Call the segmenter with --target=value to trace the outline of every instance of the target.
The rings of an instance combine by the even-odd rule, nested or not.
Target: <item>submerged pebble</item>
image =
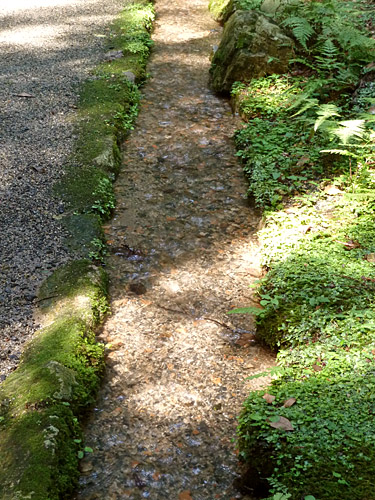
[[[241,472],[233,440],[239,411],[250,389],[262,387],[266,379],[245,380],[252,373],[266,370],[275,360],[254,341],[254,324],[250,316],[226,314],[228,310],[254,303],[249,286],[260,273],[254,232],[259,222],[257,215],[244,201],[246,184],[235,154],[234,144],[228,140],[238,124],[230,112],[228,103],[208,91],[209,48],[218,41],[218,32],[208,13],[206,0],[159,0],[156,4],[158,15],[154,37],[155,45],[148,70],[152,76],[145,87],[142,109],[135,129],[126,144],[123,171],[115,185],[119,202],[115,217],[105,229],[114,249],[109,259],[112,287],[112,315],[104,326],[99,339],[113,346],[108,358],[107,374],[97,402],[98,411],[93,414],[86,429],[86,444],[95,450],[90,459],[93,469],[81,477],[78,500],[105,499],[204,500],[242,498],[232,483]],[[132,258],[122,249],[134,249],[131,255],[143,255],[142,263]]]

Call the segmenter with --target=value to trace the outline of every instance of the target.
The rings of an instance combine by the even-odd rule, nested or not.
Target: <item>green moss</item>
[[[152,44],[150,35],[154,13],[152,5],[147,2],[137,2],[129,4],[114,23],[107,44],[116,56],[101,64],[94,70],[92,78],[83,83],[79,91],[80,97],[77,116],[75,152],[67,168],[67,173],[56,187],[57,194],[63,198],[71,212],[86,213],[96,213],[104,220],[110,217],[115,203],[111,183],[119,171],[121,163],[120,144],[132,128],[138,112],[140,96],[137,84],[141,84],[146,79],[146,64]],[[129,80],[129,73],[134,75],[135,83]]]
[[[78,472],[77,445],[73,442],[73,437],[80,437],[80,433],[70,408],[60,405],[43,411],[29,411],[24,413],[8,427],[6,432],[0,430],[0,454],[2,458],[2,466],[0,470],[0,497],[4,500],[30,499],[35,500],[56,500],[61,498],[60,493],[64,491],[67,495],[72,493],[72,486],[78,478]]]
[[[104,221],[110,217],[115,206],[115,199],[111,180],[101,169],[93,167],[77,168],[70,167],[66,175],[55,187],[57,194],[63,199],[70,210],[80,213],[93,213],[99,215]]]
[[[97,250],[95,243],[96,240],[103,241],[103,231],[100,222],[100,218],[94,214],[75,214],[70,216],[65,216],[62,220],[65,228],[69,234],[65,241],[66,246],[76,255],[84,259],[90,258],[90,253]]]
[[[102,318],[106,310],[107,285],[108,279],[106,274],[102,268],[94,266],[89,260],[80,260],[78,261],[73,261],[55,271],[43,284],[39,292],[39,299],[40,309],[49,320],[56,316],[61,318],[66,316],[70,317],[74,316],[78,318],[83,319],[90,325],[92,325]]]
[[[130,129],[136,115],[139,101],[139,93],[136,86],[129,82],[122,74],[124,70],[123,62],[116,64],[121,67],[116,72],[114,67],[116,60],[112,63],[101,67],[97,71],[98,76],[84,83],[80,91],[80,98],[77,128],[78,138],[76,146],[76,159],[79,164],[100,166],[105,172],[117,174],[121,163],[121,157],[118,145]]]
[[[221,23],[225,22],[228,18],[234,11],[234,0],[210,0],[209,5],[209,10],[212,16],[216,21]]]
[[[0,454],[2,458],[2,468],[0,472],[0,498],[16,499],[18,491],[25,495],[33,493],[32,497],[42,500],[60,498],[61,492],[68,493],[77,478],[77,446],[74,439],[80,436],[75,415],[80,414],[83,409],[92,403],[100,378],[103,367],[103,349],[96,344],[94,334],[82,323],[74,319],[57,321],[40,332],[27,347],[19,367],[2,385],[0,391],[1,410],[0,415],[4,419],[0,432]]]
[[[106,309],[106,277],[102,270],[94,267],[90,261],[82,260],[73,262],[57,270],[42,287],[39,298],[43,315],[41,320],[49,325],[37,332],[25,349],[19,366],[0,387],[0,454],[3,466],[0,472],[0,497],[7,499],[27,498],[32,493],[31,499],[49,500],[60,498],[62,493],[70,493],[77,478],[77,444],[73,441],[79,436],[78,417],[94,400],[104,366],[103,346],[97,344],[92,327],[96,325]]]

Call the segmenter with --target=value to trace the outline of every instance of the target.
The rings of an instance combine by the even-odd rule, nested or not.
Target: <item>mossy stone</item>
[[[263,15],[254,11],[236,11],[229,19],[225,25],[222,39],[218,49],[214,54],[210,71],[212,88],[219,93],[229,93],[234,81],[248,82],[252,79],[271,74],[281,74],[287,72],[289,62],[293,55],[293,41],[283,33],[280,27],[270,21]]]
[[[75,167],[71,166],[64,177],[55,187],[55,192],[63,198],[69,210],[81,213],[96,213],[104,220],[109,219],[115,204],[112,183],[108,175],[98,168],[92,167]]]
[[[108,277],[102,268],[96,266],[89,260],[84,259],[70,262],[66,265],[59,268],[45,281],[39,291],[38,298],[40,311],[44,314],[45,322],[50,323],[56,317],[61,318],[66,316],[70,318],[74,317],[85,320],[89,325],[95,324],[103,315],[106,310],[106,302],[108,281]]]
[[[73,253],[81,258],[86,259],[90,257],[90,252],[94,252],[97,248],[93,242],[96,240],[103,240],[103,232],[98,215],[92,214],[74,214],[63,217],[62,221],[63,225],[67,231],[68,235],[65,240],[65,244]]]
[[[226,22],[235,9],[234,0],[210,0],[209,5],[209,10],[213,18],[218,22],[222,24]]]

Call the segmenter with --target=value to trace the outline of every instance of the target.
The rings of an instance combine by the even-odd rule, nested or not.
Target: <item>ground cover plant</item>
[[[364,500],[375,498],[374,480],[375,344],[375,238],[374,219],[375,197],[375,140],[373,107],[375,103],[373,67],[374,41],[364,28],[371,28],[366,4],[323,0],[319,2],[295,2],[280,8],[275,17],[296,39],[297,49],[288,74],[267,76],[245,84],[237,83],[232,90],[235,107],[247,123],[236,135],[237,148],[249,181],[249,193],[264,211],[265,225],[259,236],[262,247],[263,265],[268,272],[258,285],[260,309],[243,308],[234,312],[257,314],[258,337],[278,351],[278,363],[271,386],[266,390],[252,393],[245,403],[238,427],[240,455],[252,467],[248,486],[258,498],[266,498],[254,482],[254,472],[273,500],[300,499],[311,500],[325,499]]]

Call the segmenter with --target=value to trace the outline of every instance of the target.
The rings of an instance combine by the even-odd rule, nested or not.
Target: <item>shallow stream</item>
[[[105,324],[99,338],[111,346],[104,383],[86,430],[86,444],[95,450],[82,460],[79,500],[99,499],[206,500],[243,498],[232,483],[241,473],[233,440],[240,407],[249,392],[265,383],[265,379],[245,380],[249,375],[264,370],[275,362],[273,356],[257,344],[251,316],[225,314],[234,307],[251,305],[253,301],[250,285],[260,274],[255,235],[260,219],[246,201],[246,183],[236,158],[232,136],[237,124],[226,101],[215,96],[208,87],[209,56],[213,46],[219,42],[220,30],[207,11],[207,0],[157,0],[156,7],[158,17],[154,34],[155,45],[148,70],[152,76],[143,90],[142,109],[135,129],[126,143],[123,168],[115,188],[118,201],[115,217],[105,228],[111,251],[108,265],[111,277],[112,313]]]

